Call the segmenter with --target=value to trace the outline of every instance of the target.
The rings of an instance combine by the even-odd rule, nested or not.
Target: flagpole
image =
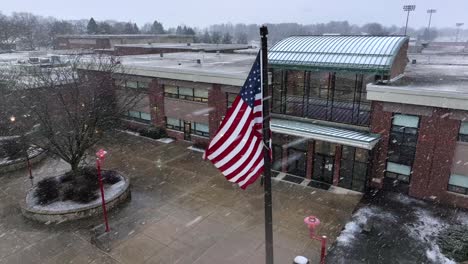
[[[268,30],[266,26],[262,26],[260,29],[261,41],[261,56],[262,78],[263,111],[263,128],[264,152],[264,196],[265,218],[265,242],[266,264],[273,264],[273,237],[272,214],[272,201],[271,178],[271,172],[270,139],[270,112],[268,84],[268,58],[267,54],[268,50],[267,41]]]

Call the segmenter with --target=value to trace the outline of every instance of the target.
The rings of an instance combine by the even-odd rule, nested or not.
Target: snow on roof
[[[146,48],[150,49],[152,48],[175,49],[191,50],[192,51],[203,51],[230,50],[243,49],[247,49],[251,46],[244,44],[221,44],[199,43],[151,43],[149,44],[119,44],[114,47],[127,47]]]
[[[164,54],[162,58],[159,54],[145,55],[120,56],[120,60],[127,73],[134,75],[182,80],[198,82],[215,83],[238,86],[242,86],[256,57],[251,55],[231,54],[227,54],[183,52],[184,53],[172,53]]]

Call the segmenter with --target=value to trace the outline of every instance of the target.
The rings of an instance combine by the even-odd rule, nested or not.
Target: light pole
[[[110,230],[108,222],[107,212],[104,194],[103,181],[102,182],[101,168],[101,164],[105,157],[107,153],[108,152],[103,149],[101,149],[96,153],[97,159],[96,158],[97,167],[98,179],[100,187],[101,194],[102,206],[105,224],[105,228],[106,228],[105,232],[109,232]]]
[[[437,10],[435,9],[428,9],[427,12],[429,15],[429,19],[427,31],[427,40],[430,41],[430,29],[432,17],[432,14],[436,13]]]
[[[410,12],[415,10],[416,5],[404,5],[403,8],[404,11],[408,13],[407,14],[406,22],[404,35],[407,35],[407,30],[408,26],[409,16]]]
[[[460,27],[461,27],[465,24],[463,23],[456,23],[457,30],[456,33],[456,42],[458,42],[459,37]]]

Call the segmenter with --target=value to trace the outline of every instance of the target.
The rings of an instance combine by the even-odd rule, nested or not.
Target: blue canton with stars
[[[245,83],[241,90],[240,95],[243,100],[252,108],[254,107],[255,98],[256,94],[260,94],[261,92],[261,79],[260,58],[260,54],[258,54],[253,66]]]

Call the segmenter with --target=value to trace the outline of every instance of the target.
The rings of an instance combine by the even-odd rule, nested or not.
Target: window
[[[207,124],[192,122],[191,125],[192,133],[197,135],[205,137],[209,137],[209,127]]]
[[[207,102],[208,100],[208,90],[204,89],[197,89],[184,87],[172,86],[166,86],[164,87],[165,95],[166,97],[177,98],[181,99],[186,100],[201,102]]]
[[[448,190],[449,191],[458,193],[468,195],[468,176],[462,175],[452,174],[450,177],[449,181]]]
[[[388,149],[388,160],[387,164],[386,177],[399,180],[406,183],[410,183],[410,177],[414,160],[418,136],[419,120],[418,116],[395,114],[393,117]]]
[[[164,88],[165,96],[168,97],[178,98],[178,87],[174,86],[165,85]]]
[[[138,82],[136,81],[126,81],[126,87],[129,88],[138,88]]]
[[[136,111],[128,111],[126,114],[126,116],[141,122],[149,123],[151,120],[151,115],[148,113]]]
[[[149,84],[146,82],[137,81],[129,80],[124,80],[114,79],[114,83],[116,86],[130,88],[134,89],[141,88],[139,89],[144,89],[148,88]]]
[[[233,93],[228,93],[227,91],[226,96],[227,109],[228,108],[230,108],[234,102],[236,97],[237,97],[237,94]]]
[[[361,192],[365,191],[367,180],[367,172],[369,156],[369,151],[365,149],[362,149],[349,146],[342,146],[342,150],[340,172],[339,186]]]
[[[166,117],[166,127],[170,129],[182,131],[182,120],[174,118]]]
[[[459,132],[458,141],[467,142],[468,142],[468,122],[461,122],[460,130]]]
[[[272,92],[273,100],[272,112],[277,113],[302,117],[363,126],[369,126],[370,116],[370,104],[366,99],[366,85],[372,75],[359,74],[343,72],[324,72],[288,70],[279,71],[277,70],[273,72]]]

